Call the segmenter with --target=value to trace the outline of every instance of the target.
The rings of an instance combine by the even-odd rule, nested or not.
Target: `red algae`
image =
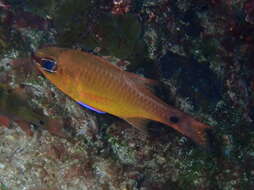
[[[10,121],[11,120],[7,117],[3,115],[0,115],[0,125],[3,125],[5,127],[9,127]]]
[[[246,14],[245,21],[251,24],[254,24],[254,2],[253,0],[249,0],[245,3],[244,7],[245,13]]]
[[[131,0],[113,0],[113,4],[112,11],[111,9],[112,14],[118,15],[122,15],[128,13],[131,7]]]

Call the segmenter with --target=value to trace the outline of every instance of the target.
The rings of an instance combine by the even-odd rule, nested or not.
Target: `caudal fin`
[[[205,146],[207,145],[207,135],[206,130],[212,128],[212,127],[205,124],[182,112],[179,111],[172,108],[172,110],[170,110],[167,118],[162,121],[162,123],[163,123],[171,127],[172,127],[184,135],[190,138],[198,144]]]

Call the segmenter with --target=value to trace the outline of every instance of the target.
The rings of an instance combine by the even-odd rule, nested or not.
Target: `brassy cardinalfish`
[[[80,105],[98,112],[111,114],[123,119],[136,128],[144,130],[148,122],[152,120],[162,123],[175,129],[184,135],[190,138],[199,144],[206,145],[206,130],[209,126],[196,120],[190,116],[170,106],[154,95],[151,87],[156,84],[155,80],[145,78],[133,73],[127,72],[98,56],[78,50],[53,47],[46,47],[38,50],[33,56],[37,63],[38,68],[48,80],[63,92],[74,100]]]

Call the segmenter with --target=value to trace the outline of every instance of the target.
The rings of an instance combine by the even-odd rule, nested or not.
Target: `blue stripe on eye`
[[[107,112],[103,112],[92,107],[88,105],[81,102],[76,102],[83,107],[84,107],[91,110],[101,114],[105,114]]]
[[[44,59],[43,61],[42,59],[41,65],[45,70],[50,71],[51,71],[51,72],[55,70],[56,62],[52,61],[53,60]]]

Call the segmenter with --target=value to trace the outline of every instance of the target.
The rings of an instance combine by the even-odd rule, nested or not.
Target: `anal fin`
[[[142,118],[122,118],[129,123],[129,124],[138,129],[147,134],[147,130],[146,127],[150,121],[150,120]]]

